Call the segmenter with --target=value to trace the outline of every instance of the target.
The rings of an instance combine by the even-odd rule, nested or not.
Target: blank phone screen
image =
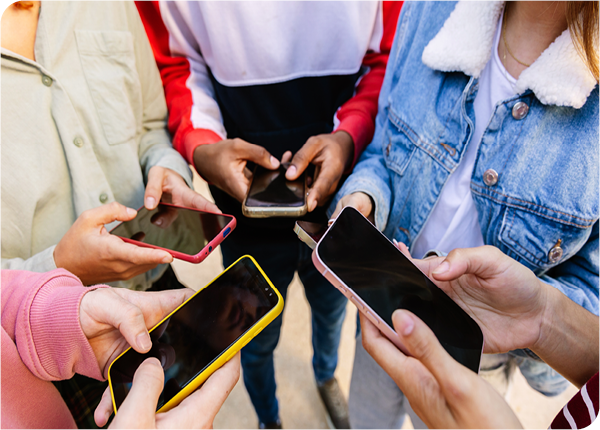
[[[138,213],[134,219],[120,224],[110,231],[111,234],[190,255],[195,255],[201,252],[208,242],[221,233],[226,236],[231,230],[226,226],[234,219],[229,215],[213,214],[185,208],[181,208],[161,203],[153,210],[149,211],[145,207],[138,210]]]
[[[278,304],[278,296],[251,259],[246,257],[242,259],[205,288],[196,294],[169,318],[151,331],[152,348],[147,354],[141,354],[131,349],[113,363],[110,369],[111,384],[116,405],[118,409],[130,390],[135,371],[144,360],[150,357],[157,357],[163,366],[165,378],[164,388],[159,398],[157,410],[170,400]]]
[[[433,331],[442,345],[452,357],[473,371],[478,372],[483,345],[483,335],[477,323],[427,277],[380,232],[375,227],[353,208],[349,207],[344,209],[318,245],[318,255],[326,266],[361,298],[393,329],[392,314],[396,309],[406,309],[412,312],[425,322]]]
[[[274,170],[268,170],[258,166],[255,170],[246,201],[246,206],[253,207],[302,207],[305,203],[305,178],[304,173],[297,179],[293,181],[289,181],[284,177],[290,163],[282,163],[278,169]]]

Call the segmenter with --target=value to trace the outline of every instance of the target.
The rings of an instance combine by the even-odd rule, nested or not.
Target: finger
[[[133,427],[140,428],[154,428],[157,403],[164,384],[164,372],[157,358],[152,357],[147,359],[139,366],[134,375],[133,382],[131,389],[118,411],[117,417],[121,428]]]
[[[442,281],[447,281],[456,279],[465,274],[475,274],[481,277],[485,277],[486,273],[490,272],[495,273],[498,271],[498,265],[505,255],[495,247],[489,246],[473,248],[456,249],[450,252],[446,257],[432,273],[433,278]]]
[[[163,184],[168,170],[159,166],[155,166],[150,169],[144,197],[144,201],[145,207],[149,210],[153,210],[158,204],[161,198],[163,190]]]
[[[243,159],[253,162],[265,168],[270,170],[277,169],[280,164],[279,160],[272,156],[265,148],[261,146],[248,143],[249,142],[239,141],[238,156]]]
[[[321,149],[320,140],[316,138],[310,138],[294,156],[291,161],[290,166],[286,172],[286,179],[291,180],[297,179],[305,170]]]
[[[137,215],[137,211],[131,208],[129,208],[117,202],[113,202],[108,204],[92,209],[86,211],[81,214],[80,217],[83,222],[89,225],[96,226],[103,226],[115,221],[128,221],[132,219]]]
[[[331,166],[322,166],[321,170],[310,190],[307,200],[309,211],[314,210],[318,203],[323,203],[331,194],[340,178],[342,173],[342,169]]]
[[[215,417],[218,412],[238,381],[240,374],[240,353],[237,353],[233,358],[210,376],[201,388],[185,399],[182,402],[178,408],[177,413],[188,417],[195,422],[189,422],[186,427],[191,428],[199,428],[200,425],[207,425],[211,427]],[[201,410],[201,415],[193,412]]]
[[[284,163],[290,162],[290,161],[292,158],[292,152],[290,151],[286,151],[283,155],[281,161],[282,165]]]
[[[438,382],[442,391],[446,394],[451,396],[453,391],[463,385],[461,381],[475,374],[452,358],[442,346],[432,331],[423,321],[407,310],[399,309],[393,313],[392,317],[394,328],[401,341],[411,356],[420,361],[428,370]]]
[[[94,412],[94,420],[97,426],[101,428],[105,426],[113,411],[112,396],[111,398],[110,388],[107,388],[103,394],[100,402],[96,408]]]
[[[211,202],[198,193],[191,189],[185,186],[178,195],[177,203],[182,206],[190,207],[198,209],[203,211],[217,213],[222,213],[220,209],[217,206],[217,205]]]
[[[106,254],[103,259],[110,261],[125,263],[126,265],[141,266],[164,264],[172,262],[173,258],[171,254],[163,250],[156,249],[139,246],[128,243],[117,237],[111,236],[105,250]]]

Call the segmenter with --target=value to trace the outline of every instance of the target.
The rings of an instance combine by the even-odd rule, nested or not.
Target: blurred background
[[[325,410],[318,393],[311,365],[312,349],[311,341],[310,312],[301,283],[296,276],[289,290],[283,316],[283,325],[280,341],[275,352],[275,365],[278,397],[283,428],[328,428]],[[572,385],[561,395],[554,397],[546,397],[530,388],[517,368],[506,398],[526,429],[548,428],[552,420],[557,413],[578,390]],[[257,428],[258,420],[241,378],[214,421],[214,428]],[[343,393],[348,396],[354,354],[357,310],[353,304],[348,303],[339,351],[339,361],[336,375]],[[196,290],[206,285],[221,273],[223,268],[220,250],[218,249],[203,262],[197,265],[177,260],[173,263],[173,267],[180,281],[190,288]],[[194,185],[197,191],[212,200],[206,183],[194,171]],[[408,418],[403,428],[413,428]]]

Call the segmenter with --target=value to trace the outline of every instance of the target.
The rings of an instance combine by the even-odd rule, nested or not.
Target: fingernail
[[[317,205],[317,201],[315,200],[313,200],[310,205],[309,210],[309,212],[311,212],[315,209]]]
[[[155,225],[159,226],[163,224],[163,222],[162,218],[157,219],[154,223]]]
[[[273,156],[271,156],[270,159],[270,161],[273,167],[275,167],[275,168],[279,166],[279,161]]]
[[[145,351],[148,351],[152,346],[152,342],[151,342],[149,334],[146,332],[139,334],[136,339],[137,344],[139,348]]]
[[[147,197],[146,200],[146,207],[149,208],[154,208],[156,202],[155,198],[151,197]]]
[[[400,312],[400,316],[395,318],[392,316],[394,320],[398,320],[397,322],[399,331],[403,336],[407,336],[411,334],[414,328],[414,321],[410,316],[403,312],[396,310],[394,313]]]
[[[433,274],[442,274],[448,271],[449,269],[449,264],[447,261],[443,261],[432,273]]]
[[[163,257],[162,262],[163,264],[168,263],[170,263],[172,260],[172,256],[169,254],[167,254]]]
[[[131,208],[127,208],[127,213],[130,217],[134,217],[137,213],[137,211]]]
[[[291,177],[295,175],[297,170],[295,166],[293,165],[291,165],[287,170],[286,175],[287,177]]]

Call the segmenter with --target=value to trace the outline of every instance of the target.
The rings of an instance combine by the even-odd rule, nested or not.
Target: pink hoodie
[[[84,294],[92,289],[84,287],[78,278],[62,268],[46,273],[35,273],[22,271],[2,270],[1,276],[2,326],[1,359],[1,422],[3,428],[76,428],[75,423],[66,405],[57,390],[50,381],[68,379],[76,373],[100,380],[104,377],[79,322],[79,304]]]

